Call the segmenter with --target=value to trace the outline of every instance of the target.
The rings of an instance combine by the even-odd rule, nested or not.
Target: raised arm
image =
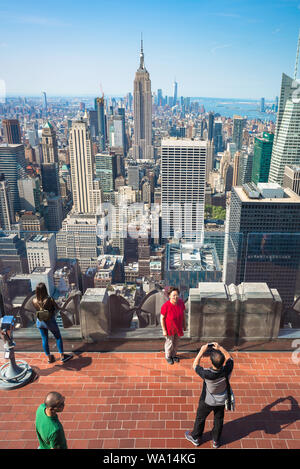
[[[200,361],[207,349],[208,345],[209,344],[206,344],[201,347],[199,352],[196,357],[193,363],[193,369],[195,370],[198,365],[199,365]]]

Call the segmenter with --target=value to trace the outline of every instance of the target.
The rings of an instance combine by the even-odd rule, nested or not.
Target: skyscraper
[[[89,129],[86,120],[80,120],[72,121],[72,126],[70,132],[70,160],[73,200],[74,204],[73,209],[76,213],[82,213],[86,214],[95,212],[93,197],[93,169],[91,145],[91,141]]]
[[[11,226],[15,221],[14,211],[11,197],[11,193],[9,185],[5,179],[5,175],[2,173],[0,176],[0,227],[4,230],[11,230]]]
[[[20,210],[20,202],[17,183],[18,179],[25,176],[25,169],[26,165],[25,158],[24,146],[19,144],[0,144],[0,174],[3,173],[5,174],[5,178],[8,183],[10,187],[11,194],[13,207],[15,212]]]
[[[214,114],[211,112],[210,111],[208,118],[208,139],[210,142],[213,138],[214,122]]]
[[[117,115],[111,115],[109,119],[109,143],[111,150],[119,154],[124,155],[126,154],[126,146],[125,123],[125,115],[122,111],[125,109],[119,107]]]
[[[47,193],[52,193],[57,196],[60,196],[60,191],[59,172],[58,163],[52,162],[54,163],[42,163],[41,166],[41,171],[43,191]]]
[[[178,85],[178,84],[175,79],[173,85],[173,106],[175,106],[177,102]]]
[[[270,165],[272,150],[274,134],[264,132],[262,137],[255,137],[254,150],[253,162],[252,169],[252,181],[256,184],[259,182],[266,182],[268,181]]]
[[[243,131],[245,124],[245,119],[240,116],[235,115],[233,119],[233,131],[232,142],[236,144],[236,148],[237,150],[241,150],[243,142]]]
[[[283,187],[292,189],[296,194],[300,195],[300,166],[292,165],[290,166],[286,166],[285,169],[283,181]]]
[[[4,119],[2,120],[2,124],[4,131],[4,138],[7,144],[21,144],[21,134],[19,121],[16,119]]]
[[[97,153],[95,156],[95,167],[96,177],[99,179],[101,188],[104,194],[114,191],[114,181],[116,177],[117,173],[116,164],[116,156],[107,152],[105,153]]]
[[[97,112],[98,129],[98,133],[99,147],[100,151],[104,151],[106,147],[107,134],[106,133],[105,111],[104,106],[104,95],[101,96],[103,97],[97,97],[95,100],[95,109]]]
[[[223,144],[222,127],[223,125],[221,120],[217,120],[214,124],[213,138],[214,142],[214,147],[215,153],[222,152],[223,148]]]
[[[243,282],[266,282],[270,288],[276,288],[280,295],[285,306],[293,302],[300,258],[300,197],[290,189],[284,189],[275,183],[252,183],[237,187],[233,187],[231,193],[230,207],[226,227],[225,246],[226,258],[224,264],[224,280],[227,285],[232,283],[237,285]]]
[[[152,105],[151,82],[149,73],[146,69],[144,64],[143,41],[141,41],[140,64],[135,76],[134,85],[134,134],[133,157],[135,159],[153,159],[154,153],[152,143]]]
[[[269,181],[282,185],[283,179],[285,165],[299,164],[300,160],[300,113],[299,84],[295,80],[283,73],[282,78],[281,89],[274,140],[270,166]]]
[[[157,105],[159,106],[163,106],[163,98],[162,89],[158,89],[157,92]]]
[[[56,137],[56,133],[49,121],[47,121],[43,127],[42,132],[42,149],[43,163],[58,163],[58,149]]]
[[[130,164],[128,166],[128,186],[132,187],[135,190],[139,190],[140,186],[140,182],[139,169],[138,165],[134,165]]]
[[[190,241],[201,241],[203,236],[205,191],[206,160],[208,150],[206,141],[200,141],[185,139],[180,140],[174,139],[167,139],[162,140],[161,153],[161,194],[162,219],[162,238],[169,238],[173,237]]]
[[[45,115],[47,116],[48,110],[48,106],[46,92],[44,92],[46,91],[42,92],[42,104],[43,110]]]

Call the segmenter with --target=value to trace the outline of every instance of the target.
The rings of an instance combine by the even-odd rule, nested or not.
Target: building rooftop
[[[169,243],[167,246],[167,260],[168,270],[189,271],[214,270],[221,270],[220,264],[216,250],[215,245],[211,244],[197,245],[197,243]]]
[[[179,146],[186,147],[190,146],[191,147],[200,146],[206,148],[207,146],[207,141],[205,140],[179,139],[175,137],[172,137],[167,139],[163,139],[161,143],[161,146]]]
[[[30,237],[26,242],[32,242],[39,243],[48,242],[51,237],[54,237],[54,234],[52,233],[44,233],[40,234],[37,235],[35,234],[31,236]]]
[[[52,270],[52,268],[48,267],[35,267],[33,271],[32,271],[30,275],[35,274],[43,274],[47,273],[47,274],[51,272]]]
[[[255,197],[255,191],[253,187],[253,195],[249,196],[249,190],[245,191],[246,184],[243,186],[234,186],[234,189],[237,194],[242,202],[253,203],[264,203],[273,202],[277,204],[280,203],[293,203],[300,204],[300,196],[295,193],[295,192],[288,188],[282,188],[285,197],[280,198],[276,197],[277,198],[272,198],[262,197],[258,195],[260,191],[257,189],[258,193]],[[255,184],[251,183],[252,184],[255,186]]]

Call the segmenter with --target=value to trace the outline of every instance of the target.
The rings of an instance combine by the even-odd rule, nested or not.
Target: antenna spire
[[[140,60],[140,68],[143,69],[144,69],[144,59],[143,44],[143,37],[141,32],[141,45]]]
[[[298,69],[299,54],[300,46],[300,31],[299,29],[298,42],[297,49],[296,60],[294,74],[294,80],[296,80],[297,79]]]

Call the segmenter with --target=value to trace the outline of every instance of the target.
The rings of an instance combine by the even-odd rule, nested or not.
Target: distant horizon
[[[259,102],[263,97],[265,100],[265,102],[274,102],[277,95],[273,97],[268,97],[262,96],[258,98],[253,98],[243,97],[237,98],[229,97],[195,96],[182,95],[177,98],[178,102],[181,97],[186,98],[194,99],[213,100],[229,100],[241,102]],[[63,94],[49,94],[46,92],[47,99],[50,98],[90,98],[97,97],[101,95],[101,93],[81,94],[71,94],[67,95]],[[22,97],[31,98],[42,98],[42,92],[39,94],[29,94],[19,93],[7,95],[5,99]],[[111,98],[125,98],[129,92],[122,94],[104,94],[104,97]],[[169,97],[172,95],[163,95]],[[133,95],[133,92],[130,93]]]

